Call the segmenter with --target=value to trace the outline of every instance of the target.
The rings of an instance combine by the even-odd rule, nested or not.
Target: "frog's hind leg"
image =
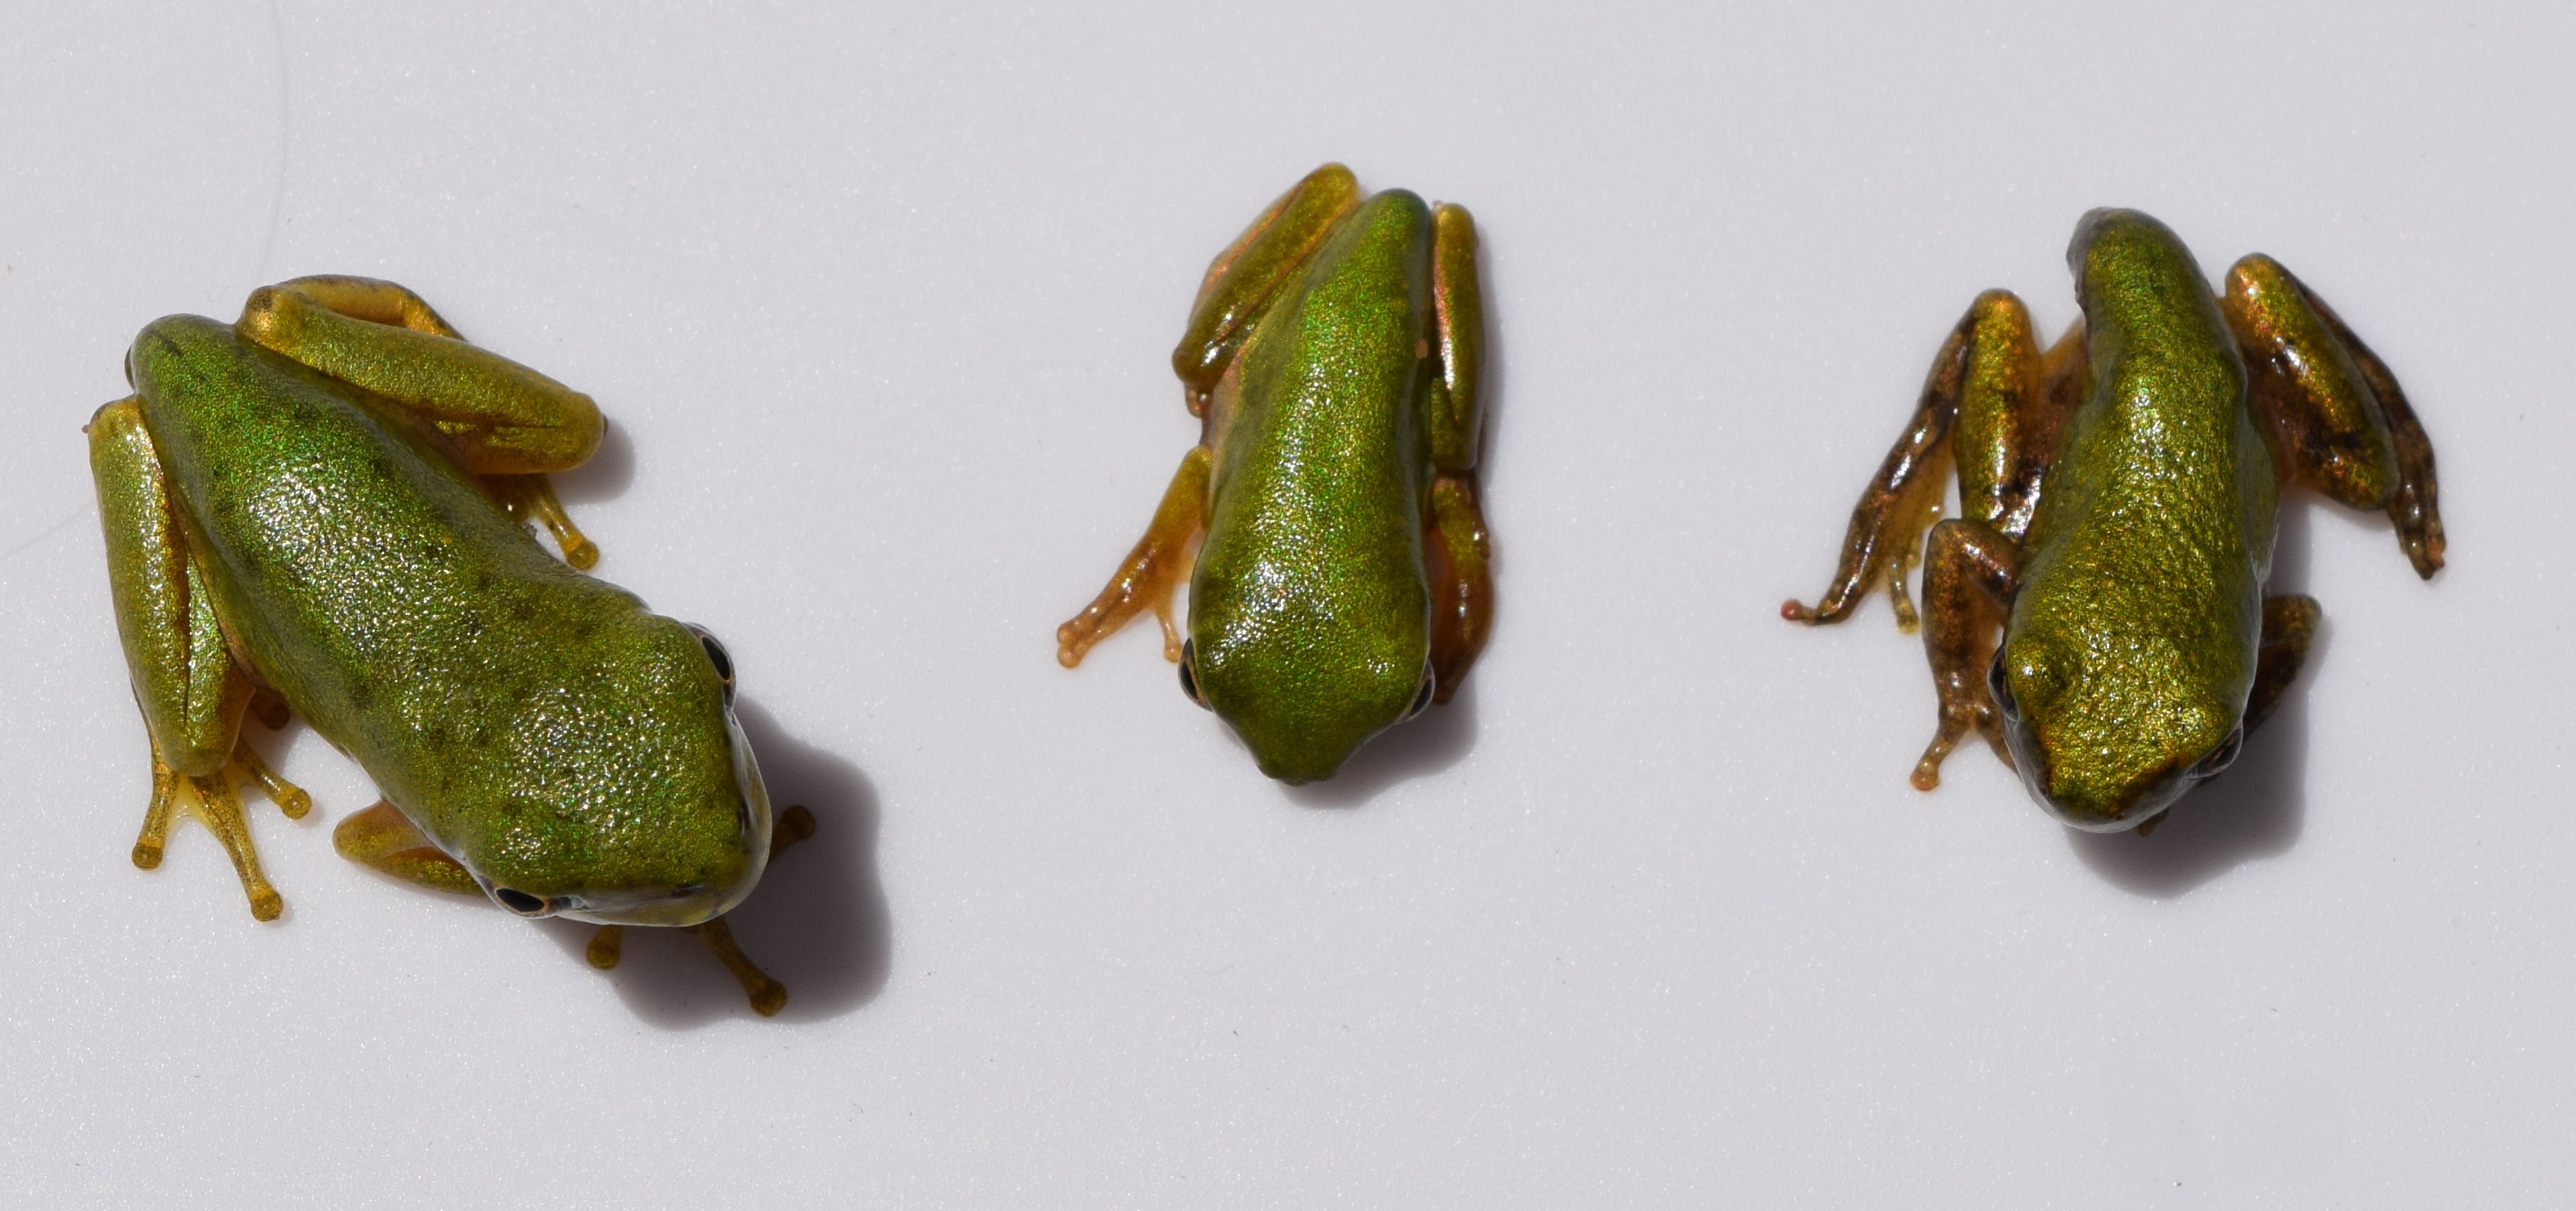
[[[360,387],[417,415],[441,436],[461,467],[482,479],[493,496],[513,517],[545,525],[572,566],[586,568],[596,562],[597,549],[572,526],[544,476],[580,465],[597,450],[606,426],[593,400],[525,366],[469,344],[418,295],[394,283],[357,277],[325,276],[296,279],[255,291],[247,301],[237,329],[253,342],[338,380]]]
[[[1841,622],[1876,586],[1886,584],[1900,629],[1911,632],[1919,622],[1904,585],[1926,530],[1937,519],[1953,468],[1960,474],[1963,514],[2017,535],[2010,512],[2036,488],[2028,469],[2038,455],[2031,430],[2045,417],[2042,358],[2033,339],[2026,307],[2008,291],[1981,293],[1946,338],[1929,371],[1912,417],[1854,507],[1835,575],[1814,607],[1792,599],[1780,606],[1782,618],[1811,625]]]
[[[170,825],[182,809],[202,822],[227,850],[257,920],[275,920],[284,904],[260,866],[236,789],[238,778],[257,782],[290,818],[306,814],[311,798],[272,772],[239,735],[240,721],[254,694],[251,679],[231,656],[202,573],[189,556],[138,401],[129,398],[101,408],[87,427],[109,570],[111,595],[134,694],[151,739],[153,792],[131,859],[142,869],[156,869],[164,855]]]
[[[723,917],[683,929],[701,940],[742,986],[753,1010],[763,1016],[773,1016],[783,1008],[788,994],[785,986],[766,974],[742,952]],[[794,844],[812,836],[816,826],[810,810],[797,804],[781,813],[773,829],[772,860]],[[624,925],[601,926],[586,948],[586,961],[599,970],[612,970],[621,962]]]
[[[1910,780],[1919,791],[1937,788],[1941,763],[1971,729],[1985,736],[1999,757],[2010,764],[1988,679],[2007,606],[2017,588],[2020,554],[2017,543],[1983,522],[1952,518],[1933,527],[1927,543],[1924,595],[1928,624],[1924,629],[1926,652],[1934,674],[1939,710],[1937,733],[1922,755]]]
[[[1165,659],[1177,662],[1182,656],[1182,642],[1173,614],[1173,597],[1190,568],[1192,552],[1203,530],[1212,454],[1206,445],[1190,449],[1170,482],[1147,529],[1095,600],[1057,629],[1059,664],[1073,669],[1096,644],[1150,606],[1162,625]]]
[[[2276,709],[2301,670],[2321,620],[2321,606],[2312,598],[2301,595],[2270,596],[2264,600],[2262,626],[2255,678],[2243,716],[2243,729],[2249,737]]]
[[[1211,263],[1204,277],[1183,336],[1172,356],[1172,366],[1184,385],[1191,414],[1204,416],[1211,396],[1251,327],[1281,285],[1301,269],[1337,222],[1359,204],[1359,190],[1352,172],[1338,163],[1328,163],[1309,174],[1274,202]]]
[[[2249,375],[2249,401],[2285,479],[2302,484],[2351,507],[2386,511],[2418,576],[2429,579],[2443,565],[2446,542],[2438,510],[2438,489],[2430,441],[2392,373],[2316,294],[2278,263],[2258,254],[2240,260],[2227,276],[2221,307],[2242,351]]]
[[[1481,387],[1484,332],[1475,227],[1464,208],[1445,203],[1434,209],[1432,271],[1433,339],[1430,343],[1439,360],[1436,373],[1426,376],[1424,411],[1433,475],[1425,521],[1433,607],[1431,659],[1436,679],[1435,702],[1449,702],[1490,635],[1493,606],[1490,537],[1480,504],[1477,472],[1481,443]]]

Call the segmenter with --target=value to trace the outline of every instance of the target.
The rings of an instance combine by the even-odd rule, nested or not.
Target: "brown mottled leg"
[[[1995,705],[1986,684],[2005,610],[2017,586],[2019,548],[2012,540],[1982,522],[1953,519],[1933,527],[1927,543],[1924,597],[1928,623],[1923,632],[1939,701],[1940,721],[1910,780],[1917,789],[1928,791],[1938,786],[1941,761],[1972,728],[1982,734],[2009,765]]]
[[[1853,509],[1836,574],[1813,608],[1791,598],[1779,608],[1783,619],[1815,625],[1842,621],[1880,582],[1908,560],[1897,552],[1911,547],[1936,515],[1949,474],[1948,441],[1964,376],[1973,316],[1963,317],[1940,349],[1911,418]],[[1899,626],[1910,631],[1916,623],[1900,582],[1893,587]]]
[[[2221,303],[2249,371],[2249,401],[2284,477],[2355,508],[2385,509],[2418,576],[2428,578],[2443,565],[2445,539],[2438,512],[2438,490],[2430,441],[2392,373],[2314,292],[2278,263],[2258,254],[2241,259],[2228,274]]]

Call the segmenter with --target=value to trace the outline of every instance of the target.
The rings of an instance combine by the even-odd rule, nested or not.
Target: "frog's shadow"
[[[1356,752],[1334,776],[1322,782],[1280,788],[1285,796],[1302,806],[1312,808],[1355,808],[1366,804],[1384,791],[1400,783],[1435,774],[1457,763],[1472,749],[1477,731],[1477,683],[1470,677],[1448,704],[1432,707],[1421,716],[1388,730]]]
[[[746,699],[737,702],[736,715],[757,757],[774,809],[803,804],[814,814],[815,834],[781,854],[751,896],[726,917],[744,952],[790,991],[780,1021],[808,1021],[838,1016],[872,1000],[887,982],[891,946],[890,919],[875,860],[880,816],[875,793],[867,777],[850,761],[787,736],[768,712]],[[744,992],[698,941],[677,929],[628,929],[620,965],[603,975],[640,1020],[667,1029],[695,1028],[716,1020],[751,1017]],[[540,927],[579,964],[596,926],[549,920]]]
[[[2328,603],[2300,672],[2274,714],[2246,739],[2241,759],[2221,777],[2182,798],[2152,834],[2096,834],[2067,829],[2070,845],[2085,863],[2111,883],[2133,893],[2160,898],[2180,897],[2245,862],[2279,855],[2293,846],[2304,830],[2305,776],[2309,745],[2307,691],[2330,651],[2334,627],[2332,604]],[[2304,495],[2283,501],[2268,594],[2303,593],[2308,588],[2310,510],[2327,506]],[[2369,515],[2356,521],[2389,529],[2383,516]]]
[[[618,425],[612,420],[605,422],[600,445],[588,460],[570,470],[552,473],[549,477],[561,501],[569,507],[614,499],[623,494],[633,482],[636,463],[634,446]]]

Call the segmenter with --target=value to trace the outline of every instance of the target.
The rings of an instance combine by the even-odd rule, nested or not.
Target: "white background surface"
[[[2350,9],[1706,6],[1441,11],[1380,3],[802,11],[762,5],[413,5],[368,16],[294,1],[95,9],[21,4],[0,25],[0,610],[7,838],[0,935],[0,1182],[16,1205],[217,1204],[1108,1206],[2538,1206],[2565,1198],[2575,1049],[2567,760],[2571,303],[2569,17],[2530,5],[2368,15]],[[580,962],[581,934],[390,884],[333,856],[329,826],[374,798],[365,778],[301,725],[262,741],[321,804],[302,824],[254,816],[287,919],[255,925],[212,839],[187,825],[157,873],[129,866],[148,770],[109,615],[80,422],[115,395],[131,334],[164,312],[232,315],[253,286],[312,271],[384,275],[418,288],[470,336],[597,396],[615,427],[605,456],[563,482],[612,579],[728,641],[772,788],[822,821],[735,918],[746,945],[794,990],[784,1018],[756,1020],[715,965],[672,938],[636,939],[613,977]],[[1903,780],[1934,718],[1920,651],[1876,602],[1840,630],[1797,631],[1773,611],[1822,587],[1852,499],[1899,427],[1937,342],[1979,288],[2018,289],[2051,332],[2074,316],[2062,249],[2079,213],[2112,202],[2158,214],[2216,271],[2247,250],[2278,255],[2349,317],[2405,380],[2438,448],[2453,567],[2419,585],[2383,523],[2301,497],[2286,514],[2280,582],[2323,599],[2328,630],[2303,686],[2232,773],[2148,840],[2068,834],[1976,747],[1925,797]],[[1165,362],[1201,267],[1276,192],[1324,159],[1475,210],[1498,375],[1484,482],[1501,563],[1494,643],[1458,703],[1378,743],[1323,791],[1268,784],[1135,628],[1063,672],[1051,628],[1097,590],[1195,433]]]

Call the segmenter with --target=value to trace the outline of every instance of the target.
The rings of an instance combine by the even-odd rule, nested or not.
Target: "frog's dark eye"
[[[1994,705],[2005,719],[2018,724],[2020,717],[2017,703],[2010,691],[2003,654],[1999,650],[1990,666],[1987,687]]]
[[[2189,777],[2191,781],[2198,782],[2213,778],[2230,766],[2240,753],[2243,739],[2244,729],[2240,723],[2218,747],[2190,770]]]
[[[1423,712],[1432,701],[1437,683],[1436,674],[1427,661],[1417,691],[1402,719],[1409,720]]]
[[[1194,640],[1185,640],[1178,668],[1179,682],[1186,696],[1205,709],[1213,709],[1199,689],[1194,670]]]
[[[720,641],[704,628],[693,624],[684,624],[700,641],[722,685],[725,700],[729,705],[733,701],[736,681],[735,672],[728,653]]]
[[[554,904],[546,898],[508,887],[494,887],[490,893],[493,899],[509,911],[524,917],[539,917],[549,915],[554,911]]]

